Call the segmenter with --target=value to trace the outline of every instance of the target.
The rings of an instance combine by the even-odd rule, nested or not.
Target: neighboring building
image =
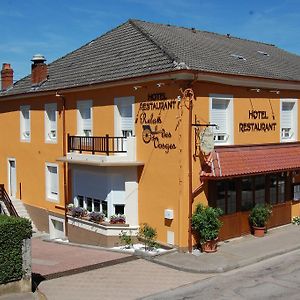
[[[225,239],[249,233],[248,217],[249,209],[256,203],[271,203],[275,209],[269,226],[277,226],[291,222],[292,216],[300,214],[300,146],[299,139],[300,57],[282,50],[272,45],[197,30],[133,20],[129,21],[48,65],[43,56],[34,56],[31,75],[12,85],[12,70],[8,64],[3,64],[0,100],[0,125],[2,129],[2,143],[0,147],[0,182],[4,184],[11,197],[22,201],[38,229],[50,231],[51,237],[68,237],[70,241],[106,245],[116,244],[122,226],[98,225],[69,217],[65,223],[65,206],[70,203],[95,211],[102,211],[109,217],[114,214],[125,214],[128,227],[134,233],[140,224],[146,222],[157,229],[158,241],[185,249],[191,245],[189,217],[195,204],[199,202],[224,209],[221,238]],[[206,128],[214,129],[215,151],[202,155],[199,135]],[[193,109],[189,110],[191,100],[182,93],[189,87],[194,94]]]

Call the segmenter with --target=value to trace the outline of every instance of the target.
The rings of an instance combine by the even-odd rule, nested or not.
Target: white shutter
[[[121,130],[124,131],[133,131],[133,122],[132,111],[132,107],[131,103],[127,102],[123,102],[125,103],[121,103],[120,107],[121,125]]]
[[[292,113],[294,105],[294,103],[292,102],[282,102],[281,120],[281,128],[292,128],[293,119],[293,115]]]
[[[24,139],[29,139],[30,137],[30,106],[22,106],[20,107],[21,113],[21,138]]]
[[[91,133],[92,129],[92,118],[91,113],[92,101],[79,101],[77,106],[79,111],[79,130],[80,128],[79,134],[82,134],[87,135],[87,132]]]
[[[229,102],[229,100],[219,99],[212,99],[212,104],[211,119],[211,123],[214,124],[218,125],[218,129],[214,129],[215,133],[228,133],[227,118],[227,114],[228,116],[227,110]]]
[[[56,129],[56,112],[55,108],[51,108],[49,111],[48,115],[49,121],[50,132],[51,131],[55,131]]]
[[[58,193],[58,180],[57,171],[57,167],[51,166],[49,168],[48,166],[50,173],[50,193],[53,195],[57,195]]]

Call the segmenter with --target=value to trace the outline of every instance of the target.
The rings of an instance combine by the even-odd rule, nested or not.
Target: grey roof
[[[226,74],[240,75],[283,80],[300,81],[300,56],[287,52],[272,45],[218,34],[180,27],[153,23],[136,20],[130,20],[125,23],[90,42],[80,48],[53,62],[48,65],[48,79],[38,87],[32,87],[30,80],[30,75],[16,82],[12,88],[5,92],[0,93],[1,96],[53,90],[82,86],[152,74],[174,71],[180,69],[185,69]]]

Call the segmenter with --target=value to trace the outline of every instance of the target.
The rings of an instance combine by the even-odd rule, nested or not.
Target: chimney
[[[10,64],[6,63],[3,63],[2,69],[1,72],[1,91],[5,91],[6,90],[13,85],[13,69],[12,69]]]
[[[47,79],[48,71],[47,64],[45,64],[46,59],[45,58],[44,56],[40,54],[35,54],[31,60],[33,62],[31,68],[32,72],[31,73],[31,79],[32,85],[37,85],[41,83]]]

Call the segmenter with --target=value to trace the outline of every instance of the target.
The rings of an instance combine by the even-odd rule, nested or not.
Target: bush
[[[130,229],[129,231],[129,235],[127,231],[123,231],[123,229],[119,235],[119,237],[121,244],[123,244],[127,250],[128,249],[131,248],[133,244],[133,240],[132,235]]]
[[[272,213],[272,208],[270,205],[256,204],[254,208],[251,211],[249,217],[250,224],[253,226],[260,227],[265,227]]]
[[[300,225],[300,216],[297,216],[292,219],[292,224],[296,225]]]
[[[21,279],[23,275],[22,266],[22,240],[32,237],[32,226],[30,220],[24,218],[14,217],[4,215],[0,215],[0,283],[6,283],[12,281]]]
[[[223,212],[220,208],[215,208],[207,206],[205,206],[202,204],[198,204],[195,211],[192,216],[192,226],[193,230],[195,230],[199,236],[201,244],[202,243],[203,243],[210,240],[214,240],[218,237],[219,231],[222,225],[222,223],[219,219]]]
[[[146,223],[145,223],[141,225],[139,229],[138,236],[140,239],[144,241],[146,251],[157,246],[155,240],[157,236],[157,232],[156,229],[150,226]]]

